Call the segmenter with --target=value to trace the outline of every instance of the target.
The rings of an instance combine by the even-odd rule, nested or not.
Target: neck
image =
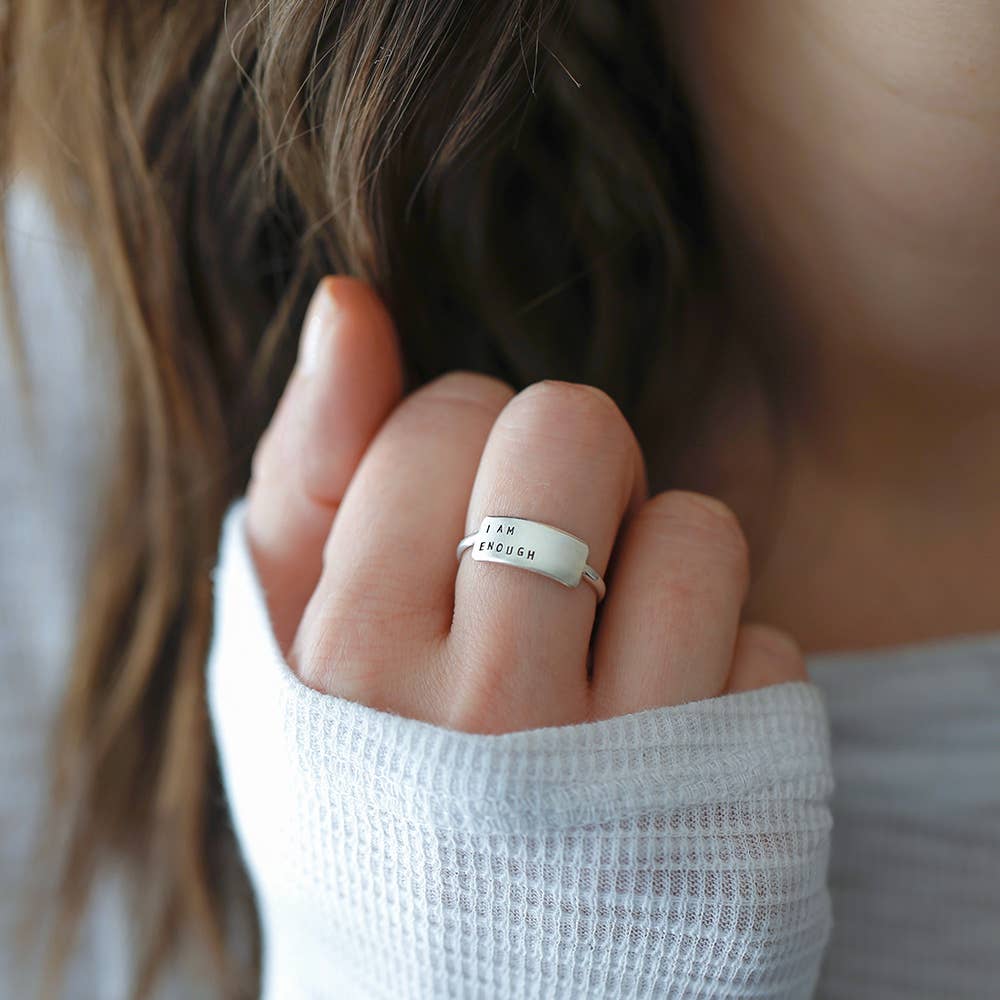
[[[785,493],[769,494],[769,432],[752,385],[745,400],[729,403],[686,481],[728,499],[761,543],[746,614],[790,628],[807,651],[892,644],[963,632],[1000,630],[994,596],[1000,583],[1000,448],[1000,283],[995,272],[1000,255],[1000,3],[995,0],[793,0],[778,4],[664,4],[669,39],[704,142],[716,231],[722,248],[721,288],[708,309],[716,321],[771,337],[791,352],[796,387]]]
[[[679,4],[669,31],[706,145],[716,223],[724,253],[725,294],[731,322],[763,324],[800,356],[806,406],[798,426],[804,446],[842,480],[913,495],[915,489],[997,489],[1000,460],[983,442],[995,439],[1000,421],[1000,232],[1000,4],[987,0],[945,3],[940,0],[801,0],[785,4]]]

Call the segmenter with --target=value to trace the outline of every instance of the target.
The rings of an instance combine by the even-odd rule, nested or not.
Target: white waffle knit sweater
[[[677,997],[802,998],[812,996],[832,920],[826,878],[830,838],[832,777],[826,717],[817,687],[794,683],[590,723],[497,735],[460,733],[325,695],[306,686],[288,669],[276,645],[243,533],[244,499],[229,509],[216,574],[216,631],[208,666],[210,704],[235,826],[257,891],[266,945],[263,994],[267,998],[634,998]]]

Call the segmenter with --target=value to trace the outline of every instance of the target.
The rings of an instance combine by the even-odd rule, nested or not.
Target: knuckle
[[[476,431],[488,432],[506,402],[515,392],[510,386],[495,377],[473,372],[453,371],[424,384],[401,400],[379,429],[377,443],[392,442],[381,449],[371,447],[383,457],[402,447],[414,448],[422,439],[435,440],[442,436],[451,437],[456,426],[469,428]],[[297,467],[291,456],[286,468],[295,471]],[[357,455],[356,464],[361,461],[364,451]]]
[[[633,433],[619,407],[605,391],[590,385],[550,379],[531,384],[511,399],[498,420],[513,430],[573,440],[589,448],[618,450],[627,456],[633,446]]]
[[[489,374],[463,370],[455,370],[439,376],[424,386],[420,391],[436,398],[452,400],[462,403],[504,405],[515,393],[513,386],[501,379]]]
[[[738,519],[730,506],[718,498],[699,492],[682,489],[671,489],[660,495],[662,502],[683,516],[701,522],[718,524],[723,531],[740,531]]]
[[[672,489],[656,495],[645,502],[636,517],[662,523],[662,528],[676,535],[679,525],[686,534],[694,534],[700,542],[713,546],[725,552],[734,562],[734,569],[749,579],[750,554],[748,541],[737,516],[730,506],[722,501],[708,495],[688,490]]]
[[[485,419],[492,424],[507,402],[514,394],[513,388],[502,380],[486,374],[466,371],[451,371],[425,384],[405,398],[398,408],[396,419],[427,421],[436,426],[441,421],[448,427],[454,420]]]

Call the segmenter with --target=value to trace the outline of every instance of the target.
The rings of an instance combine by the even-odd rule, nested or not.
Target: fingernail
[[[308,307],[300,343],[299,365],[302,373],[308,375],[316,371],[319,367],[322,352],[329,335],[335,308],[335,304],[325,281],[318,286]]]

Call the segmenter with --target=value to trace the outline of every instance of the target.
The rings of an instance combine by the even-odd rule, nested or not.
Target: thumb
[[[370,441],[402,396],[403,372],[395,327],[386,308],[368,283],[348,276],[327,276],[319,283],[306,313],[296,366],[269,426],[256,448],[247,496],[246,525],[247,539],[270,611],[275,637],[282,651],[289,647],[306,605],[321,575],[323,548],[341,500]]]

